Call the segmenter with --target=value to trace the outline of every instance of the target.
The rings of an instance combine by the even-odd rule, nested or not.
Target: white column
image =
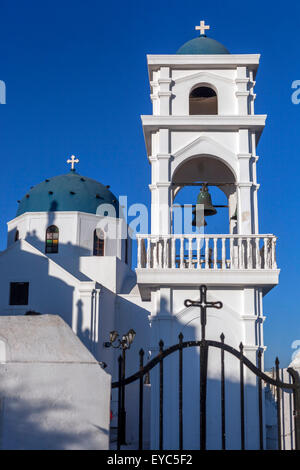
[[[256,135],[253,131],[251,134],[251,149],[252,157],[250,163],[252,172],[252,176],[254,185],[253,196],[253,212],[254,210],[253,219],[254,226],[253,228],[253,232],[257,234],[259,233],[259,229],[258,208],[258,190],[260,186],[257,182],[257,169],[256,171],[257,162],[259,158],[256,154]]]
[[[170,160],[171,156],[169,153],[169,129],[160,129],[158,133],[158,139],[156,143],[156,153],[151,156],[152,172],[152,183],[150,187],[152,196],[151,201],[151,214],[152,218],[151,223],[151,233],[158,235],[166,235],[170,233],[170,195],[171,191],[170,174]]]
[[[172,93],[171,94],[170,87],[171,82],[170,73],[170,67],[161,67],[158,80],[158,92],[157,94],[159,102],[159,114],[162,116],[166,116],[170,115],[170,101]]]
[[[237,89],[236,94],[238,105],[238,114],[241,115],[245,115],[249,114],[249,108],[248,104],[249,96],[249,92],[248,87],[249,79],[247,76],[247,68],[245,67],[237,67],[237,72],[236,85]]]
[[[252,209],[252,184],[250,170],[250,163],[251,155],[249,152],[249,132],[247,129],[239,130],[239,152],[238,156],[239,164],[239,177],[238,190],[239,194],[238,201],[239,207],[238,228],[239,234],[251,234],[253,230],[252,223],[253,218]]]

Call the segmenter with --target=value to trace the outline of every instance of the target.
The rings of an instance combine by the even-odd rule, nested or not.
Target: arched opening
[[[47,228],[46,233],[46,240],[45,253],[58,253],[59,241],[59,230],[57,226],[53,225],[52,225]]]
[[[172,219],[172,233],[186,233],[190,225],[191,233],[195,231],[188,220],[192,217],[192,211],[198,200],[199,194],[204,187],[204,182],[207,187],[212,203],[216,208],[216,213],[212,216],[205,217],[206,224],[204,231],[209,234],[226,234],[235,233],[237,225],[236,215],[237,203],[236,180],[234,173],[228,165],[218,158],[211,155],[198,155],[188,159],[175,170],[172,180],[172,198],[173,202]],[[181,232],[180,222],[180,213],[182,221],[186,223]],[[177,228],[174,226],[177,222]]]
[[[19,239],[19,230],[17,229],[15,233],[14,240],[16,243]]]
[[[232,252],[231,244],[236,245],[235,240],[232,244],[230,235],[236,233],[237,221],[233,218],[236,208],[237,201],[236,178],[232,169],[221,159],[211,155],[194,155],[176,168],[172,180],[172,190],[171,233],[182,235],[182,238],[176,236],[173,248],[176,266],[196,266],[200,268],[220,268],[224,269],[230,265]]]
[[[218,108],[217,95],[215,91],[211,88],[206,86],[198,86],[191,91],[189,98],[189,115],[214,115],[218,114]]]
[[[99,228],[94,230],[94,234],[93,251],[93,255],[96,256],[104,256],[104,232],[100,229]]]

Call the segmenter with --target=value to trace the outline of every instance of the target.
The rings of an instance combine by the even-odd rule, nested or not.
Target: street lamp
[[[110,340],[109,342],[105,342],[103,346],[107,348],[112,347],[115,349],[122,349],[122,371],[121,378],[123,382],[125,379],[125,368],[126,350],[130,349],[136,335],[136,332],[131,328],[126,334],[122,335],[122,339],[119,338],[119,333],[115,330],[111,331],[109,336]],[[126,421],[125,398],[125,385],[122,386],[121,401],[121,444],[126,445]]]

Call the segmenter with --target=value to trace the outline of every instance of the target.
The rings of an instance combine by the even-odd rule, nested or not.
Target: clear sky
[[[7,105],[0,105],[0,157],[2,162],[0,176],[0,250],[6,246],[6,222],[15,216],[18,201],[31,187],[44,179],[67,171],[66,159],[73,153],[80,158],[79,170],[81,174],[100,180],[103,184],[109,184],[116,195],[128,195],[129,204],[137,202],[149,203],[150,168],[146,156],[140,118],[140,114],[151,114],[146,58],[147,53],[157,54],[174,53],[186,41],[198,35],[194,28],[202,18],[212,27],[208,35],[223,43],[232,53],[261,53],[261,62],[257,78],[255,111],[259,114],[268,114],[267,125],[258,147],[259,212],[261,233],[275,233],[278,237],[278,263],[281,269],[280,284],[265,297],[264,307],[267,318],[265,324],[266,364],[269,368],[277,353],[285,367],[290,361],[292,352],[291,343],[300,338],[299,233],[300,228],[299,209],[299,138],[300,106],[291,103],[291,85],[294,80],[300,80],[300,64],[299,55],[300,33],[299,24],[300,4],[289,1],[283,3],[256,1],[222,1],[204,2],[197,0],[148,2],[144,0],[107,2],[86,0],[23,1],[0,0],[0,80],[5,81],[7,88]]]

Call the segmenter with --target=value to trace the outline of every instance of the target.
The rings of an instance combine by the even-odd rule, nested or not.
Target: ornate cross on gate
[[[77,158],[73,155],[72,155],[70,159],[67,160],[67,163],[70,164],[71,164],[71,170],[74,171],[75,169],[75,163],[79,163],[79,159]]]
[[[193,301],[188,299],[184,301],[184,305],[187,307],[193,307],[195,306],[200,307],[201,317],[200,316],[201,326],[201,340],[205,340],[205,328],[207,320],[207,317],[206,312],[207,308],[212,308],[221,309],[223,306],[222,302],[219,301],[215,302],[207,302],[207,286],[201,284],[200,289],[200,301]]]
[[[200,36],[205,36],[205,31],[210,29],[210,26],[209,25],[205,25],[205,21],[201,20],[200,22],[200,26],[197,26],[196,25],[195,30],[199,30],[200,32]]]

